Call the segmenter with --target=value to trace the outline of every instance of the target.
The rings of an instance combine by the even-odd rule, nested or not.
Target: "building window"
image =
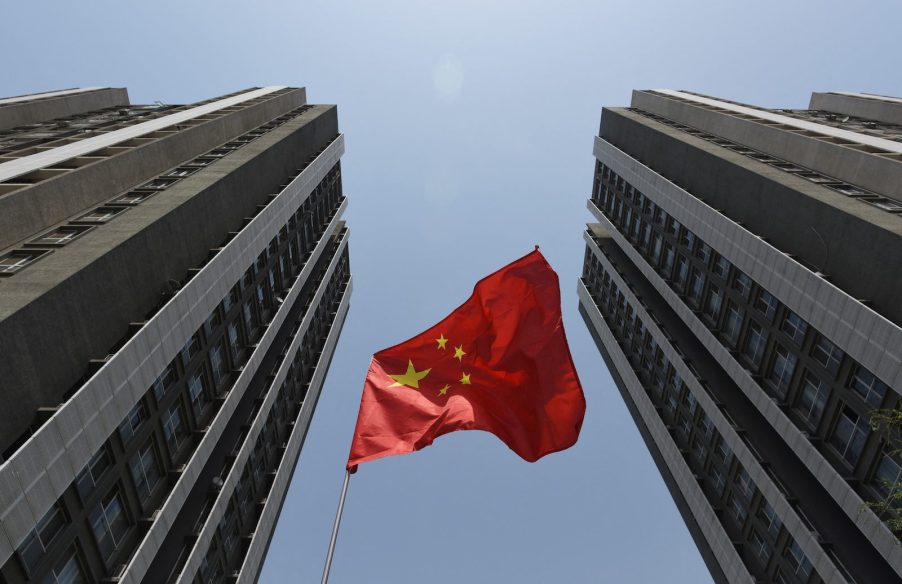
[[[183,417],[180,405],[176,403],[166,412],[162,416],[162,421],[165,438],[170,455],[174,456],[178,452],[179,448],[187,435],[187,430],[184,425],[183,421]]]
[[[760,561],[762,566],[766,566],[769,561],[771,553],[771,548],[764,538],[753,528],[750,533],[750,538],[749,540],[752,554]]]
[[[772,540],[776,540],[782,527],[782,523],[772,506],[766,501],[763,499],[759,508],[758,516],[770,536]]]
[[[801,549],[797,542],[793,539],[787,545],[784,554],[789,566],[795,575],[803,582],[807,582],[811,575],[812,571],[812,565]]]
[[[781,330],[787,334],[797,345],[802,346],[808,327],[808,323],[792,311],[788,310],[781,325]]]
[[[652,251],[651,254],[654,265],[660,261],[662,246],[663,241],[659,234],[655,234],[653,237]]]
[[[112,458],[105,443],[98,452],[94,454],[90,461],[89,461],[76,478],[76,487],[79,494],[83,501],[94,491],[100,478],[103,474],[112,464]]]
[[[756,368],[760,366],[761,361],[768,339],[768,335],[761,326],[754,322],[750,322],[744,353]]]
[[[802,417],[812,428],[816,428],[820,421],[826,405],[829,389],[824,383],[809,371],[806,371],[804,378],[800,397],[798,402],[796,408]]]
[[[153,384],[153,393],[158,404],[161,402],[167,390],[175,381],[177,376],[174,364],[170,364],[158,377]]]
[[[227,328],[227,334],[229,350],[233,362],[237,363],[239,359],[238,351],[242,345],[239,328],[240,324],[236,321],[232,321]]]
[[[181,351],[181,357],[183,366],[187,368],[194,357],[200,352],[201,342],[199,333],[195,333],[188,341]]]
[[[735,272],[731,286],[736,291],[737,291],[742,298],[747,299],[751,290],[752,285],[752,281],[748,275],[737,269]]]
[[[687,249],[691,253],[693,250],[696,238],[695,234],[690,230],[684,227],[681,232],[679,241],[681,245]]]
[[[151,439],[136,453],[132,457],[129,461],[129,465],[133,481],[140,500],[146,501],[161,477],[157,456]]]
[[[108,560],[121,542],[128,528],[128,521],[123,508],[121,496],[115,488],[91,511],[89,518],[99,550],[104,560]]]
[[[897,490],[902,480],[902,465],[895,456],[895,452],[887,449],[883,452],[881,460],[876,469],[873,477],[870,482],[875,488],[885,499],[889,499]]]
[[[142,399],[138,402],[127,415],[125,419],[119,426],[119,431],[123,444],[128,444],[135,434],[136,431],[147,418],[147,412]]]
[[[202,370],[192,375],[188,383],[191,406],[193,412],[196,420],[200,420],[209,402],[205,381]]]
[[[684,289],[688,277],[689,267],[688,261],[682,254],[677,254],[676,259],[676,269],[673,276],[674,282],[680,290]]]
[[[795,354],[778,345],[775,350],[774,357],[770,372],[767,377],[771,384],[777,391],[781,398],[785,398],[795,370],[797,362],[797,358]]]
[[[210,351],[210,360],[214,383],[214,386],[218,388],[221,385],[226,374],[226,363],[225,350],[222,341],[220,341],[213,346]]]
[[[844,355],[842,351],[835,346],[832,342],[822,335],[818,334],[811,352],[812,357],[828,371],[835,374],[838,369]]]
[[[755,490],[755,485],[750,476],[744,468],[740,468],[736,476],[735,482],[739,493],[742,494],[746,501],[749,501],[753,498]]]
[[[859,459],[870,431],[867,422],[855,412],[845,405],[840,412],[837,422],[832,435],[829,440],[830,443],[844,459],[854,467]]]
[[[719,499],[722,495],[726,484],[722,472],[715,466],[711,466],[708,476],[715,494]]]
[[[709,261],[712,253],[711,247],[707,244],[701,241],[696,250],[695,254],[698,259],[707,267]]]
[[[665,279],[670,279],[673,267],[675,256],[675,251],[673,247],[670,243],[664,243],[664,258],[661,267],[662,274]]]
[[[705,279],[701,272],[697,268],[692,268],[690,275],[688,297],[692,305],[697,307],[700,305],[705,284]]]
[[[723,328],[724,337],[730,346],[735,348],[737,344],[742,325],[743,318],[739,308],[730,302],[727,307],[725,320]]]
[[[704,314],[712,324],[716,325],[719,320],[723,297],[719,288],[712,283],[709,287],[704,306]]]
[[[66,516],[58,504],[54,504],[51,508],[38,522],[35,527],[31,530],[17,550],[23,564],[28,572],[32,572],[43,557],[46,551],[59,533],[63,530],[67,522]]]
[[[44,579],[42,584],[86,584],[87,581],[80,563],[76,549],[72,548],[51,570],[49,574]]]
[[[743,527],[747,518],[747,505],[745,502],[731,494],[728,498],[727,502],[727,506],[731,514],[736,522],[739,529]]]
[[[849,387],[867,403],[874,407],[880,407],[886,395],[887,387],[869,371],[860,365],[856,365],[851,375],[849,382]]]
[[[761,290],[755,299],[754,306],[769,322],[772,322],[778,305],[778,302],[775,297],[765,290]]]
[[[712,267],[712,271],[721,278],[726,281],[728,277],[731,265],[729,261],[718,253]]]

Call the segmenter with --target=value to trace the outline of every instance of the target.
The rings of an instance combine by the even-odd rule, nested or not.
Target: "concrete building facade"
[[[578,285],[579,308],[706,563],[716,582],[898,582],[902,577],[902,548],[897,537],[865,503],[887,500],[902,481],[902,463],[891,435],[869,423],[873,410],[898,408],[902,381],[902,100],[868,94],[814,93],[808,109],[767,109],[682,91],[634,91],[630,108],[604,108],[594,147],[596,166],[589,209],[597,220],[583,234],[587,245],[583,275]]]
[[[307,104],[305,89],[278,86],[247,89],[186,106],[130,104],[125,88],[72,89],[0,100],[0,430],[0,582],[76,583],[81,582],[256,582],[349,305],[351,287],[340,161],[344,148],[335,106]]]

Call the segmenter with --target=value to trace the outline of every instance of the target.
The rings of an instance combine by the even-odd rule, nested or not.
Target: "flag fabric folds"
[[[573,445],[578,437],[585,411],[585,399],[572,360],[562,324],[558,277],[538,249],[479,281],[469,299],[439,323],[411,339],[374,354],[366,379],[347,468],[353,472],[359,463],[418,450],[432,443],[436,437],[459,430],[483,430],[493,433],[520,456],[530,462]]]

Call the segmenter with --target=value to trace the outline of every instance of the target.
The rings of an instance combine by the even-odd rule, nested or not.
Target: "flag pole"
[[[321,584],[327,584],[335,548],[344,505],[348,488],[350,474],[350,470],[346,470],[338,506],[334,523],[322,578]]]

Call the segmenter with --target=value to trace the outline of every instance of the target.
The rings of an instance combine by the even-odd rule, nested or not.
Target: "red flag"
[[[374,355],[367,375],[347,468],[353,470],[360,463],[387,456],[408,453],[430,445],[436,437],[458,430],[485,430],[496,435],[515,452],[531,463],[547,454],[565,449],[576,443],[585,412],[585,400],[568,347],[562,323],[558,277],[538,249],[478,282],[471,297],[441,322],[409,340]]]

